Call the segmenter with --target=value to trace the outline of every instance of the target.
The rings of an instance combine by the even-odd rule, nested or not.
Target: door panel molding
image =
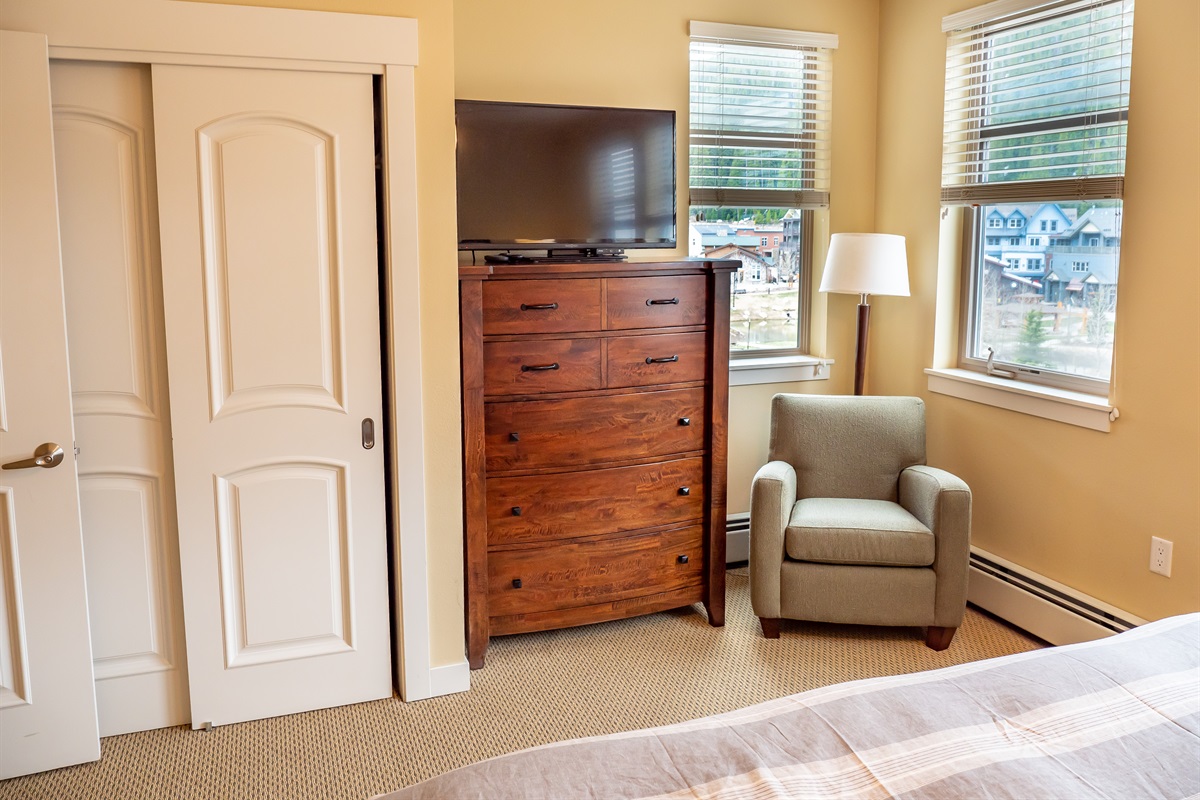
[[[25,631],[16,529],[16,521],[12,488],[0,486],[0,709],[31,703],[29,669]]]

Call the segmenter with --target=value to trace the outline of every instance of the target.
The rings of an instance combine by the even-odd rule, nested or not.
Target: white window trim
[[[812,47],[836,49],[838,45],[838,34],[833,34],[741,25],[696,21],[690,21],[689,34],[691,38],[717,39],[758,44],[778,44],[805,47]]]
[[[789,355],[783,356],[731,359],[729,365],[729,386],[755,385],[820,380],[828,380],[834,360],[806,355]]]
[[[1110,431],[1111,423],[1119,417],[1119,411],[1107,399],[1094,395],[1037,384],[994,377],[968,370],[951,368],[931,368],[923,370],[928,377],[928,391],[1106,433]]]

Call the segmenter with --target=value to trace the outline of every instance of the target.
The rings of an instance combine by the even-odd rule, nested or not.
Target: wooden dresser
[[[581,263],[460,268],[465,537],[468,655],[471,668],[481,668],[490,636],[557,628],[634,616],[703,602],[711,625],[723,625],[724,595],[730,273],[738,262],[685,260],[668,262]]]

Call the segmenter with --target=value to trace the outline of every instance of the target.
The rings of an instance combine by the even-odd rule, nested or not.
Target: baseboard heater
[[[1146,620],[973,546],[970,555],[968,602],[1052,644],[1058,645],[1098,639],[1144,624]],[[749,561],[749,513],[744,512],[727,516],[727,563],[732,564]]]

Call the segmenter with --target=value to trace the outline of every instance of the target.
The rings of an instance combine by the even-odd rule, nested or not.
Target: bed
[[[926,672],[863,680],[816,689],[728,713],[668,726],[551,744],[470,765],[382,797],[390,800],[536,798],[571,800],[575,798],[955,798],[1194,798],[1200,795],[1200,613],[1157,621],[1107,639],[1025,653]]]

